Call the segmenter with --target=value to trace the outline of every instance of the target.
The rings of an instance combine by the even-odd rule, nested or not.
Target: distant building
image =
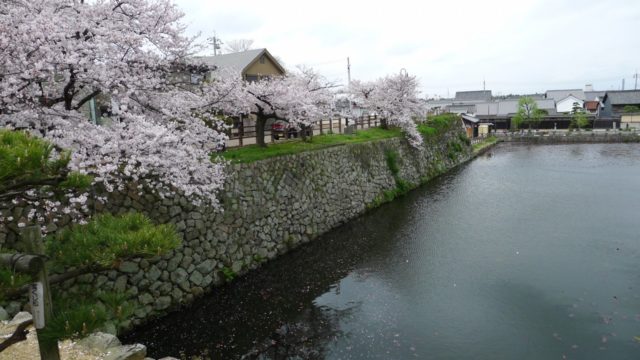
[[[455,103],[482,102],[490,101],[492,98],[492,94],[491,90],[481,90],[477,91],[461,91],[456,93],[454,100]]]
[[[640,113],[631,113],[629,114],[625,114],[621,115],[621,119],[620,126],[621,129],[633,129],[640,130]]]
[[[487,102],[492,100],[492,94],[491,90],[479,90],[477,91],[464,91],[456,92],[455,98],[450,100],[449,99],[450,103],[445,106],[445,111],[458,114],[467,113],[474,113],[476,109],[476,104],[481,103]]]
[[[552,99],[557,102],[563,100],[569,96],[573,96],[580,100],[584,101],[586,99],[584,91],[580,89],[567,89],[563,90],[548,90],[545,94],[546,99]]]
[[[213,68],[234,72],[247,81],[256,81],[264,77],[283,75],[286,73],[284,68],[265,48],[261,49],[255,49],[241,52],[226,54],[215,56],[207,56],[195,58]]]
[[[474,104],[463,104],[453,103],[446,108],[447,112],[458,114],[467,113],[473,113],[475,110],[476,105]]]
[[[600,106],[600,102],[598,101],[585,101],[584,104],[584,108],[586,112],[590,114],[594,114],[598,115],[599,114]]]
[[[586,91],[584,92],[585,96],[585,101],[601,101],[604,96],[606,92],[604,91]]]
[[[628,90],[624,91],[607,91],[603,97],[602,102],[602,107],[600,112],[600,116],[611,117],[616,117],[621,116],[624,112],[625,107],[630,106],[635,106],[640,107],[640,90]]]
[[[436,115],[448,112],[448,108],[453,104],[453,99],[428,99],[426,102],[426,107],[429,114],[434,114]]]
[[[570,95],[556,102],[556,111],[559,113],[569,113],[573,111],[574,106],[580,109],[582,109],[584,105],[584,100],[580,99],[573,95]]]
[[[468,138],[474,138],[478,137],[479,133],[479,128],[480,120],[477,118],[469,114],[463,113],[462,112],[461,116],[466,133]]]
[[[503,100],[495,102],[489,102],[477,104],[475,114],[479,116],[508,116],[516,114],[518,110],[518,105],[519,99],[512,100]],[[556,113],[555,102],[550,99],[536,99],[535,101],[539,109],[545,110],[551,115]]]

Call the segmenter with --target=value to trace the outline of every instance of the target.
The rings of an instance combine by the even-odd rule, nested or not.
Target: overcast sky
[[[640,70],[640,0],[603,1],[599,0],[566,1],[560,0],[519,1],[507,0],[475,0],[417,1],[400,0],[380,2],[333,0],[313,1],[261,1],[247,0],[225,1],[197,0],[174,0],[186,14],[185,21],[191,34],[202,33],[203,40],[216,32],[223,42],[236,39],[252,39],[256,48],[266,48],[291,68],[302,64],[313,67],[332,80],[346,84],[346,58],[351,57],[353,79],[370,80],[405,69],[420,79],[424,96],[447,96],[461,90],[481,90],[485,79],[487,88],[497,94],[543,92],[548,89],[581,88],[590,83],[600,90],[620,89],[623,77],[627,79],[625,89],[633,89],[636,69]],[[210,47],[207,51],[212,55],[214,50]]]

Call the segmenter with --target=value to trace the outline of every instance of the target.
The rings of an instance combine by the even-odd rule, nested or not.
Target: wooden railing
[[[314,124],[310,131],[312,135],[337,134],[344,134],[348,127],[354,130],[376,127],[380,126],[380,121],[377,116],[364,116],[357,118],[352,118],[336,117],[322,120]],[[255,125],[245,125],[244,122],[239,122],[237,126],[226,131],[229,138],[227,142],[227,148],[240,147],[257,143],[257,130]],[[298,131],[272,131],[271,126],[266,126],[264,136],[265,143],[270,143],[282,139],[287,139],[291,137],[298,137]]]

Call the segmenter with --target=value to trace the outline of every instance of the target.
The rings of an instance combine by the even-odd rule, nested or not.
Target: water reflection
[[[284,353],[303,358],[324,358],[324,349],[328,342],[345,335],[339,328],[339,319],[352,313],[357,304],[351,303],[339,309],[329,308],[315,303],[315,299],[326,293],[340,294],[340,280],[345,278],[354,270],[359,281],[366,281],[371,272],[366,269],[385,257],[392,250],[396,235],[408,220],[410,209],[397,203],[392,203],[371,213],[368,218],[361,218],[343,226],[338,230],[265,265],[260,271],[238,280],[231,286],[226,286],[194,304],[189,310],[171,314],[131,333],[125,338],[145,343],[153,357],[172,356],[236,359],[240,353],[247,358],[288,358]],[[370,227],[371,219],[375,219],[376,227]]]
[[[295,323],[285,323],[280,327],[268,338],[258,343],[247,353],[240,358],[243,359],[315,359],[325,359],[328,342],[347,336],[339,328],[340,319],[349,316],[353,308],[341,310],[324,307],[310,307],[303,309]]]
[[[152,357],[205,355],[215,359],[406,359],[414,358],[461,359],[637,359],[640,351],[640,301],[637,289],[640,278],[640,225],[637,220],[640,177],[640,145],[608,144],[601,145],[503,146],[410,194],[382,207],[265,266],[261,270],[211,294],[188,309],[149,324],[124,340],[148,344]]]

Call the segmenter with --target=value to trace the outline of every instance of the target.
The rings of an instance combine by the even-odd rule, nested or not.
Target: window
[[[259,79],[258,75],[246,75],[245,78],[246,81],[249,82],[254,82],[259,80]]]
[[[259,60],[260,64],[265,64],[265,55],[262,55]]]

